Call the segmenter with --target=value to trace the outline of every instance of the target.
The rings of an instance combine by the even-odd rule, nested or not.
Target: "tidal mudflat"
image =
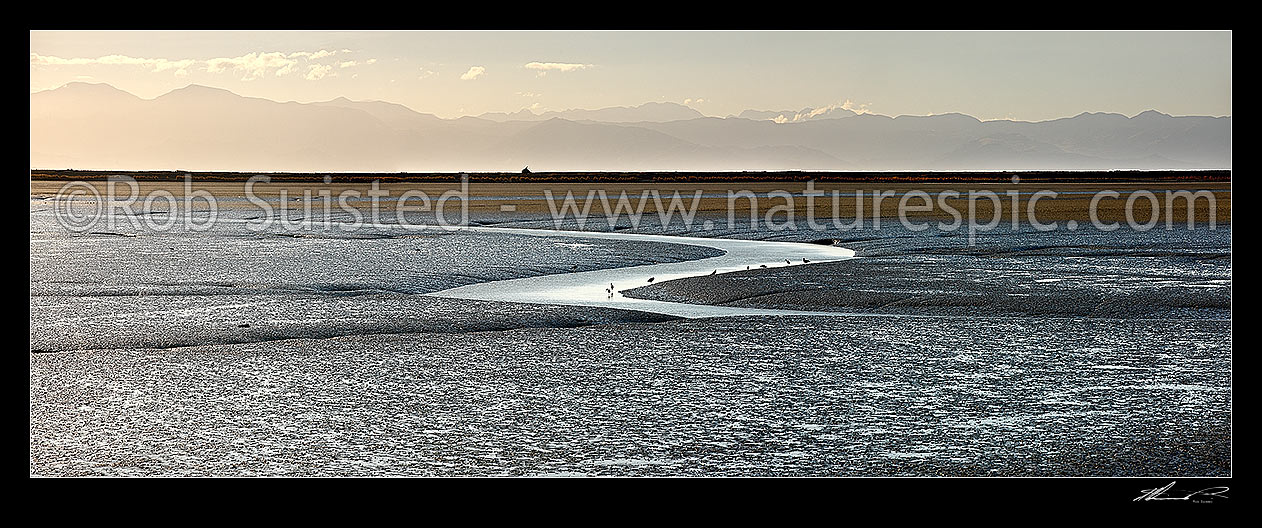
[[[476,230],[324,229],[252,231],[231,220],[199,232],[157,232],[140,227],[73,235],[55,225],[44,196],[31,196],[31,473],[39,475],[769,475],[1214,476],[1231,474],[1231,223],[1191,230],[1042,232],[1000,229],[975,238],[887,227],[841,231],[761,230],[733,226],[697,233],[649,221],[620,238],[515,233],[493,227],[557,228],[534,209],[475,216]],[[466,286],[722,259],[729,253],[702,243],[671,243],[655,235],[685,235],[845,248],[856,257],[825,261],[784,255],[789,262],[637,284],[617,288],[626,298],[726,308],[726,317],[691,317],[597,305],[523,303],[444,297],[441,293]],[[245,211],[227,210],[228,219],[248,220]]]

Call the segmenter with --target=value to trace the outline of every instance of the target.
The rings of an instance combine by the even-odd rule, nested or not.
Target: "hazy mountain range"
[[[302,171],[515,171],[528,164],[535,171],[596,170],[777,170],[1162,169],[1231,167],[1231,117],[1170,116],[1151,110],[1132,117],[1109,113],[1090,113],[1042,122],[984,121],[962,114],[892,117],[833,107],[785,111],[749,110],[727,118],[707,117],[688,107],[668,102],[589,110],[500,113],[446,120],[389,102],[357,102],[342,98],[316,103],[281,102],[240,96],[226,90],[193,85],[147,100],[105,84],[73,83],[30,95],[31,168],[56,169]]]

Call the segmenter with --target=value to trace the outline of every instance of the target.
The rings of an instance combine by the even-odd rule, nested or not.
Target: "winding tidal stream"
[[[584,239],[598,238],[696,245],[724,250],[724,255],[697,260],[528,277],[517,279],[472,284],[429,294],[439,297],[475,300],[615,308],[644,311],[688,318],[760,315],[806,315],[814,312],[686,304],[631,298],[620,294],[622,290],[674,279],[769,267],[777,267],[843,260],[854,258],[854,251],[834,246],[802,243],[672,236],[617,232],[558,231],[553,230],[473,227],[468,229],[493,231],[532,236],[566,236]]]

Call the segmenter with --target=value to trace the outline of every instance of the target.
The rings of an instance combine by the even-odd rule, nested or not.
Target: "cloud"
[[[799,112],[790,117],[784,115],[780,115],[771,120],[777,123],[797,122],[809,120],[837,109],[844,109],[859,114],[869,113],[868,103],[858,104],[847,98],[843,103],[837,104],[832,104],[813,109],[808,112]]]
[[[333,65],[310,65],[308,68],[308,72],[305,77],[306,80],[312,81],[324,78],[333,69]]]
[[[289,63],[277,70],[275,73],[276,76],[283,76],[288,75],[296,71],[298,65],[296,61]]]
[[[816,117],[816,116],[824,114],[834,109],[839,108],[839,106],[835,105],[830,105],[823,107],[814,109],[803,117],[807,119]]]
[[[557,71],[566,72],[582,70],[594,67],[594,65],[589,64],[541,62],[532,62],[524,65],[525,68],[534,70]]]
[[[109,55],[96,58],[64,58],[40,55],[36,53],[30,53],[30,64],[34,66],[70,66],[93,65],[126,66],[137,66],[156,72],[175,71],[177,74],[182,71],[186,74],[188,68],[196,65],[198,61],[190,59],[180,59],[176,60],[164,59],[139,58],[120,55]]]
[[[567,72],[578,71],[593,68],[593,64],[568,63],[546,62],[531,62],[524,65],[524,68],[536,71],[539,77],[545,76],[550,71]]]
[[[252,80],[264,77],[270,72],[274,72],[278,76],[283,76],[294,72],[298,65],[298,60],[292,57],[296,54],[286,54],[279,52],[269,52],[265,53],[250,53],[242,56],[229,58],[214,58],[206,61],[206,71],[210,73],[222,73],[230,70],[235,73],[243,74],[242,80]]]
[[[841,108],[855,112],[857,114],[863,114],[870,113],[868,109],[869,103],[856,104],[848,98],[841,106]]]
[[[813,109],[809,112],[801,113],[797,113],[791,120],[795,122],[808,120],[827,113],[837,109],[843,109],[850,110],[844,107],[851,103],[848,99],[845,104],[831,104]]]
[[[703,98],[695,98],[697,99],[686,98],[683,102],[684,105],[697,104],[704,104],[707,100]]]
[[[338,62],[338,68],[348,68],[366,65],[371,65],[378,61],[374,57],[361,62],[354,60],[350,60]]]
[[[321,49],[315,52],[307,52],[303,51],[290,53],[287,58],[304,58],[308,60],[315,60],[331,56],[339,52],[336,51],[330,51]],[[349,52],[349,50],[341,50],[344,52]]]
[[[229,72],[241,75],[241,80],[252,80],[264,77],[270,73],[281,77],[297,72],[302,64],[336,55],[339,51],[318,50],[291,52],[255,52],[235,57],[220,57],[208,59],[176,59],[132,57],[123,55],[108,55],[95,58],[64,58],[30,53],[30,65],[35,66],[131,66],[143,68],[155,73],[171,72],[178,77],[188,76],[192,68],[199,68],[214,75]],[[308,79],[313,71],[308,66]],[[322,72],[327,73],[327,69],[321,67]],[[376,61],[369,59],[368,64]]]
[[[515,92],[515,95],[531,98],[539,97],[543,94],[533,92]]]
[[[439,75],[437,72],[430,70],[426,68],[422,67],[419,74],[418,79],[425,79],[431,77],[435,77]]]
[[[482,76],[485,72],[485,68],[481,66],[471,66],[468,71],[460,76],[460,80],[474,80]]]

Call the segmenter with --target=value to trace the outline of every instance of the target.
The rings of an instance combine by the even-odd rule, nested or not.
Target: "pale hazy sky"
[[[224,88],[242,95],[285,101],[313,102],[344,96],[354,100],[386,100],[445,117],[534,108],[538,111],[635,105],[651,101],[670,101],[688,105],[707,115],[726,116],[747,109],[786,110],[842,104],[886,115],[962,112],[984,119],[1044,120],[1097,110],[1132,115],[1151,108],[1174,115],[1231,115],[1232,36],[1230,32],[592,32],[236,32],[180,31],[137,32],[31,31],[31,92],[78,81],[104,82],[148,99],[192,83]]]

